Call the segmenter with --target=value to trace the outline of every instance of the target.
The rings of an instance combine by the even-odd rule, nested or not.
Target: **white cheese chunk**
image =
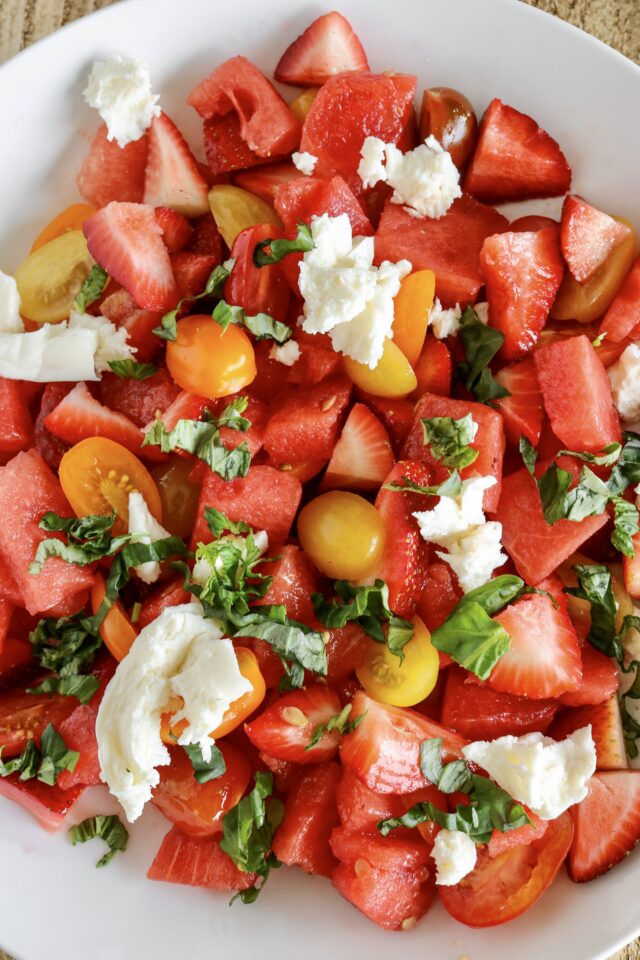
[[[477,848],[475,843],[465,832],[454,830],[441,829],[436,836],[432,852],[432,856],[436,865],[436,884],[448,886],[457,884],[474,869],[477,859]]]
[[[118,328],[110,321],[101,315],[96,316],[86,313],[82,313],[72,310],[67,324],[70,330],[78,329],[93,330],[97,336],[97,343],[94,360],[96,375],[108,370],[110,361],[133,359],[138,349],[129,344],[127,330],[123,327]]]
[[[152,515],[142,494],[138,492],[130,492],[128,503],[128,531],[132,536],[132,542],[138,542],[146,544],[150,544],[170,536],[169,532],[164,529]],[[156,582],[161,572],[160,562],[148,561],[133,568],[137,576],[144,582],[148,584]]]
[[[623,421],[632,421],[640,419],[640,344],[631,343],[623,352],[617,361],[608,368],[608,373],[612,389],[613,401]]]
[[[251,684],[241,674],[232,642],[224,638],[213,622],[203,617],[200,605],[194,603],[166,608],[159,617],[141,631],[107,687],[98,712],[96,731],[102,779],[122,805],[130,822],[138,818],[159,780],[158,767],[170,763],[170,755],[160,736],[161,715],[174,695],[181,697],[184,703],[174,720],[186,719],[189,723],[177,742],[182,745],[199,743],[205,760],[210,760],[212,740],[209,735],[219,724],[232,702],[251,690]]]
[[[20,313],[20,297],[16,282],[14,278],[0,271],[0,333],[21,333],[24,329],[24,325]]]
[[[446,309],[442,307],[440,300],[436,297],[428,317],[428,323],[431,327],[436,338],[440,340],[444,339],[449,336],[454,336],[458,334],[462,312],[460,305],[456,304],[453,308]]]
[[[273,344],[269,354],[270,358],[286,366],[292,367],[300,358],[300,348],[298,343],[291,339],[282,345]]]
[[[461,749],[465,758],[483,768],[493,780],[511,796],[545,820],[555,819],[566,810],[586,797],[588,790],[587,782],[596,770],[596,752],[589,725],[576,731],[562,741],[555,741],[536,732],[521,737],[504,736],[492,741],[480,741],[471,743]]]
[[[450,539],[447,544],[447,553],[437,551],[438,557],[448,563],[455,573],[463,592],[467,593],[488,582],[491,578],[493,571],[506,562],[507,557],[502,551],[501,537],[502,533],[502,524],[496,521],[489,521],[474,527],[457,539]]]
[[[69,330],[64,324],[44,324],[37,331],[18,333],[0,333],[0,376],[12,379],[24,379],[32,382],[77,381],[97,380],[94,359],[97,348],[97,335],[94,330],[84,329]]]
[[[95,61],[84,94],[87,103],[98,110],[107,127],[109,140],[114,140],[122,147],[141,138],[155,117],[160,115],[158,96],[152,94],[149,68],[141,61],[116,55],[105,61]]]
[[[473,308],[479,321],[486,326],[489,324],[489,306],[488,302],[484,301],[475,304]]]
[[[318,158],[312,154],[305,152],[294,152],[291,158],[294,165],[299,171],[305,175],[310,176],[313,174]]]

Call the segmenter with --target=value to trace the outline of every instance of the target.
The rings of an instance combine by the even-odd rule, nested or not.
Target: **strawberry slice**
[[[567,605],[561,581],[554,575],[538,584],[539,588],[551,593],[557,605],[545,594],[526,595],[492,618],[502,625],[511,638],[510,647],[494,667],[488,680],[489,685],[493,690],[536,699],[553,698],[564,692],[577,689],[581,679],[581,659],[577,636],[567,612]]]
[[[330,489],[339,488],[361,490],[377,490],[394,466],[395,462],[387,431],[374,414],[363,404],[357,402],[351,410],[333,452],[321,485],[322,489]]]
[[[492,203],[558,196],[567,192],[571,183],[571,169],[557,142],[530,117],[495,98],[489,105],[481,121],[477,145],[463,182],[464,189],[482,201]]]
[[[480,255],[481,268],[485,277],[491,324],[506,336],[501,352],[506,360],[516,359],[533,348],[544,326],[563,277],[564,269],[558,243],[557,229],[553,227],[534,232],[509,232],[487,238],[484,242]]]
[[[579,283],[586,283],[605,262],[612,251],[630,235],[631,231],[630,227],[592,206],[578,196],[571,195],[566,198],[563,205],[560,235],[562,253],[570,272]]]
[[[145,171],[147,162],[148,138],[147,134],[123,147],[119,146],[116,141],[108,140],[108,131],[106,125],[102,123],[95,136],[76,179],[80,195],[94,207],[101,208],[113,201],[141,203],[144,192]]]
[[[339,73],[366,71],[369,67],[364,48],[346,18],[337,12],[333,11],[318,18],[288,47],[278,62],[274,76],[277,81],[297,86],[320,86],[329,78]]]
[[[159,325],[162,313],[140,309],[129,292],[123,288],[118,288],[103,300],[99,312],[118,327],[125,327],[129,345],[136,349],[136,360],[140,362],[146,362],[153,359],[160,346],[159,338],[153,333],[153,329]]]
[[[319,726],[341,712],[342,705],[336,693],[322,685],[318,684],[287,693],[245,726],[245,731],[251,742],[260,750],[280,760],[292,761],[301,764],[315,764],[330,760],[336,754],[340,738],[339,732],[324,733],[318,743],[308,749],[315,730]]]
[[[149,129],[149,142],[144,191],[144,202],[153,206],[166,206],[188,217],[198,216],[209,211],[208,196],[208,186],[186,141],[172,120],[166,114],[162,113],[154,118]]]
[[[410,401],[404,398],[388,398],[378,397],[358,390],[359,399],[376,415],[388,432],[393,451],[398,452],[404,443],[412,426],[414,416],[413,405]]]
[[[594,648],[589,642],[582,647],[582,678],[578,689],[563,694],[558,698],[563,705],[575,707],[598,704],[608,700],[615,694],[619,687],[619,680],[617,666],[614,660]]]
[[[182,215],[169,207],[161,206],[156,208],[155,213],[156,219],[162,231],[163,240],[169,252],[173,253],[183,249],[189,242],[192,236],[193,229],[187,219]]]
[[[152,311],[166,311],[176,303],[177,294],[169,255],[162,240],[162,231],[156,220],[153,208],[143,204],[113,202],[85,221],[83,228],[90,253],[99,264],[132,295],[139,307]]]
[[[596,774],[589,783],[589,792],[586,798],[570,810],[574,822],[575,832],[568,859],[568,871],[572,881],[583,882],[591,880],[609,870],[624,859],[635,846],[640,838],[640,770],[623,770]]]
[[[94,399],[84,382],[79,382],[44,419],[44,426],[53,434],[68,443],[73,444],[92,436],[101,436],[115,441],[135,453],[140,453],[143,436],[142,431],[127,417],[111,410]]]
[[[503,368],[495,375],[496,379],[511,395],[495,401],[502,416],[506,435],[509,442],[517,447],[521,436],[525,436],[536,447],[540,439],[544,416],[543,399],[533,358],[529,357]]]
[[[266,165],[254,169],[242,171],[234,176],[234,183],[256,195],[267,202],[273,205],[278,191],[280,187],[292,180],[304,180],[305,176],[296,168],[292,162],[285,161]]]
[[[446,397],[450,395],[453,369],[451,353],[446,344],[429,333],[427,334],[422,350],[414,369],[418,384],[413,396],[417,400],[425,393],[431,393]]]
[[[615,694],[603,703],[564,710],[554,722],[549,734],[555,739],[562,739],[584,726],[591,725],[593,738],[596,748],[597,770],[609,770],[626,769],[628,765],[619,705]]]

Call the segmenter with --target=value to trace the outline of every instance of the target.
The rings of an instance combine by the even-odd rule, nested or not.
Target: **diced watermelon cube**
[[[48,832],[55,832],[61,829],[68,814],[85,789],[83,786],[75,786],[68,790],[61,789],[58,785],[50,786],[35,779],[23,782],[19,781],[19,774],[14,774],[9,777],[0,778],[0,795],[16,803],[37,819],[41,826]]]
[[[405,811],[401,798],[392,794],[384,794],[376,792],[365,785],[353,770],[344,766],[341,779],[337,791],[337,803],[340,820],[343,826],[353,832],[365,831],[372,832],[376,829],[379,821],[385,819],[393,817],[400,817]]]
[[[330,178],[313,177],[291,180],[280,187],[276,194],[274,206],[282,221],[286,232],[295,235],[296,226],[299,221],[309,222],[313,216],[327,214],[334,218],[344,213],[348,214],[354,236],[371,235],[373,231],[371,224],[351,189],[341,176],[334,176]]]
[[[191,600],[192,595],[183,589],[183,577],[162,585],[153,592],[142,602],[137,624],[141,630],[158,617],[165,608],[187,603]]]
[[[335,351],[328,335],[324,334],[308,334],[298,328],[295,338],[300,350],[300,356],[297,362],[290,368],[289,377],[289,383],[308,387],[318,383],[337,371],[341,363],[341,356]],[[282,364],[275,365],[282,371]]]
[[[293,619],[311,624],[315,617],[310,595],[318,590],[318,574],[310,560],[297,545],[285,545],[278,549],[279,560],[263,564],[261,572],[273,578],[268,593],[256,604],[283,604],[286,608],[288,616]]]
[[[282,186],[292,180],[301,180],[307,178],[296,168],[292,162],[285,161],[261,166],[259,169],[251,169],[235,174],[233,182],[237,185],[260,197],[260,198],[273,205],[279,190]]]
[[[101,124],[93,140],[77,177],[77,183],[80,194],[89,203],[97,208],[103,207],[113,201],[126,202],[142,202],[143,197],[148,146],[148,137],[146,133],[138,139],[121,148],[115,140],[109,140],[106,124]]]
[[[28,406],[22,391],[20,382],[0,377],[0,454],[13,454],[28,447],[32,441],[33,427]]]
[[[103,374],[99,386],[101,402],[116,412],[122,414],[139,427],[143,427],[155,418],[158,412],[166,410],[179,395],[180,390],[171,379],[165,369],[161,369],[152,376],[140,381],[130,378],[124,378],[108,373]]]
[[[344,376],[335,376],[307,389],[298,389],[288,392],[278,400],[267,424],[264,436],[264,447],[274,461],[280,464],[305,461],[311,453],[314,459],[329,459],[334,448],[343,417],[350,398],[352,384]]]
[[[200,837],[188,836],[180,832],[177,827],[173,827],[166,835],[147,873],[149,879],[201,887],[221,891],[233,891],[246,889],[255,883],[257,875],[245,873],[239,870],[228,855],[220,849],[220,837]]]
[[[58,730],[69,749],[77,751],[80,755],[73,771],[64,770],[59,774],[57,783],[61,789],[66,790],[78,785],[91,786],[101,783],[98,749],[95,727],[98,711],[107,685],[114,673],[117,665],[114,659],[109,656],[102,660],[92,668],[91,672],[99,676],[101,681],[99,688],[88,703],[78,705],[68,717],[59,725]]]
[[[273,852],[280,861],[291,866],[299,866],[308,873],[329,877],[337,863],[329,845],[329,837],[338,820],[336,794],[341,775],[341,767],[334,761],[307,770],[293,786],[286,799],[284,820],[274,836]]]

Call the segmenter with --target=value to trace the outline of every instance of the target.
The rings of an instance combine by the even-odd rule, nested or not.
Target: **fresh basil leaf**
[[[107,515],[90,515],[78,518],[61,517],[52,511],[43,515],[40,521],[40,527],[50,532],[64,533],[67,539],[67,543],[57,538],[47,538],[39,543],[34,559],[28,568],[31,575],[39,575],[47,559],[51,557],[57,557],[71,564],[82,566],[91,564],[96,561],[113,555],[130,539],[128,534],[113,538],[111,530],[115,521],[115,514]]]
[[[478,602],[465,602],[459,604],[445,622],[432,633],[432,643],[435,648],[450,655],[456,662],[483,680],[487,679],[496,664],[510,648],[510,637],[502,626],[488,615]]]
[[[610,495],[606,484],[586,466],[581,469],[577,485],[566,493],[564,510],[566,519],[577,522],[591,516],[600,515],[606,510]]]
[[[537,482],[538,489],[540,494],[544,518],[547,524],[551,525],[561,519],[566,519],[566,511],[565,504],[567,492],[571,484],[573,478],[571,473],[560,468],[553,462]]]
[[[247,396],[238,396],[231,400],[224,408],[218,417],[212,418],[204,418],[210,423],[214,423],[218,429],[226,428],[242,432],[247,432],[251,426],[251,421],[241,415],[247,410],[249,399]]]
[[[327,733],[331,733],[335,731],[342,735],[346,735],[353,732],[360,724],[366,715],[366,711],[351,720],[349,719],[352,708],[352,704],[347,704],[340,713],[330,717],[328,721],[318,724],[313,730],[309,742],[305,747],[305,751],[310,750],[320,742]]]
[[[288,254],[297,252],[304,253],[313,249],[315,245],[309,225],[303,222],[298,222],[296,239],[267,239],[257,244],[253,253],[253,261],[256,266],[260,267],[279,262]]]
[[[431,784],[436,785],[439,783],[444,767],[442,760],[442,749],[443,741],[441,737],[437,737],[420,743],[419,756],[419,766],[422,774]]]
[[[230,275],[235,262],[231,260],[215,267],[208,279],[203,291],[199,294],[181,299],[174,309],[164,314],[159,327],[154,328],[152,332],[161,339],[175,341],[177,334],[177,317],[183,306],[208,297],[213,297],[217,298],[221,295],[224,284]]]
[[[18,756],[11,759],[6,763],[1,759],[4,748],[0,748],[0,777],[6,777],[18,772],[20,781],[32,779],[36,776],[38,767],[40,760],[40,754],[34,740],[30,739],[22,753]]]
[[[630,502],[619,496],[615,496],[610,499],[614,509],[614,529],[610,539],[614,548],[627,557],[633,557],[635,552],[632,538],[637,534],[640,528],[638,510],[635,504]]]
[[[640,664],[635,659],[626,667],[626,672],[635,671],[632,685],[620,699],[620,707],[621,719],[625,744],[625,752],[629,758],[636,759],[639,753],[638,746],[638,740],[640,736],[640,724],[629,711],[627,704],[627,699],[635,700],[640,699]]]
[[[205,507],[204,512],[204,518],[207,525],[214,538],[219,539],[225,533],[230,533],[238,535],[250,533],[252,529],[249,524],[242,521],[232,521],[220,511],[213,507]]]
[[[210,469],[225,480],[230,480],[247,475],[251,461],[251,453],[245,441],[233,449],[229,449],[222,441],[217,423],[183,419],[178,421],[176,425],[171,431],[167,431],[163,421],[156,421],[145,434],[143,445],[157,445],[163,453],[168,453],[178,448],[194,455],[207,464]]]
[[[537,450],[533,446],[529,440],[525,436],[521,436],[519,442],[519,451],[523,460],[524,464],[531,476],[534,476],[534,471],[538,456]]]
[[[504,336],[500,331],[482,324],[471,306],[467,306],[461,317],[460,326],[460,336],[465,354],[465,361],[457,365],[456,378],[479,402],[491,404],[497,399],[511,395],[509,391],[502,387],[493,376],[488,365],[502,347]]]
[[[246,873],[256,873],[261,880],[260,886],[255,885],[237,895],[245,903],[254,902],[267,879],[271,869],[280,865],[271,850],[274,833],[282,821],[284,814],[284,807],[279,799],[272,797],[273,789],[272,774],[258,771],[255,775],[255,786],[249,795],[241,799],[223,818],[223,838],[220,843],[220,847],[232,860],[239,869]]]
[[[591,623],[587,641],[597,649],[621,662],[624,658],[621,644],[616,635],[615,623],[616,613],[616,603],[613,591],[611,571],[606,565],[591,564],[587,565],[575,565],[573,569],[580,585],[574,588],[566,588],[565,592],[571,595],[589,601],[591,610]]]
[[[69,834],[72,844],[84,843],[97,837],[105,841],[108,847],[108,852],[95,865],[100,868],[106,866],[113,858],[117,852],[123,852],[127,849],[129,835],[127,830],[117,815],[98,815],[88,818],[69,829]]]
[[[92,675],[73,675],[64,677],[52,676],[47,677],[36,687],[27,689],[26,693],[35,694],[55,694],[74,697],[78,699],[80,703],[85,704],[90,701],[100,685],[99,677]]]
[[[242,626],[244,617],[249,614],[251,601],[266,596],[273,579],[256,570],[257,565],[267,561],[255,544],[253,533],[249,532],[243,540],[234,535],[222,537],[207,544],[199,544],[196,553],[196,562],[206,561],[210,572],[205,583],[201,586],[198,597],[205,608],[206,615],[217,621],[222,629],[228,629],[229,625]]]
[[[82,285],[74,303],[74,309],[79,313],[84,314],[88,306],[100,298],[106,286],[109,276],[106,270],[105,270],[97,264],[94,264]]]
[[[472,464],[477,458],[479,451],[470,446],[478,429],[470,413],[457,420],[450,417],[435,417],[421,420],[425,444],[430,446],[434,457],[444,465],[451,468],[462,469]]]
[[[293,329],[286,324],[275,320],[267,314],[261,313],[254,316],[247,315],[242,307],[229,305],[222,299],[213,311],[212,317],[225,331],[230,324],[242,326],[250,332],[257,341],[264,340],[273,340],[277,345],[282,345],[292,338]]]
[[[349,622],[357,622],[367,634],[380,643],[386,643],[390,652],[396,655],[402,664],[404,657],[403,649],[413,635],[413,625],[408,621],[395,615],[389,607],[389,593],[387,585],[381,580],[376,580],[373,585],[357,586],[343,579],[334,582],[334,589],[341,601],[328,601],[319,593],[312,594],[312,601],[316,615],[323,625],[330,628],[341,628]]]
[[[462,482],[460,476],[456,470],[453,470],[445,481],[438,485],[430,486],[425,486],[417,484],[412,481],[408,477],[403,477],[402,483],[392,483],[383,485],[383,489],[406,493],[416,493],[428,496],[446,496],[454,498],[460,494],[462,487]]]
[[[504,574],[494,578],[483,585],[467,593],[459,602],[458,606],[471,602],[478,603],[489,616],[497,613],[510,603],[518,599],[527,589],[522,579],[516,575]]]
[[[131,359],[119,360],[109,361],[109,366],[112,372],[121,378],[133,379],[137,381],[143,381],[155,375],[158,371],[158,367],[150,363],[138,363]]]
[[[449,763],[444,766],[440,777],[437,784],[439,790],[446,794],[461,792],[467,793],[471,785],[471,775],[466,761],[462,760],[458,760]]]
[[[70,617],[41,619],[29,636],[33,654],[38,660],[41,666],[58,674],[61,678],[81,675],[93,662],[94,658],[102,643],[94,618],[79,614]]]
[[[276,607],[261,607],[259,612],[252,612],[247,619],[249,623],[234,634],[234,638],[245,636],[265,640],[283,660],[296,664],[300,667],[326,677],[328,667],[325,645],[321,634],[287,617],[283,607],[281,611]]]
[[[557,456],[567,455],[574,458],[582,462],[609,467],[616,463],[620,457],[622,449],[622,444],[615,442],[606,446],[597,454],[586,452],[579,452],[567,450],[559,450]]]
[[[69,750],[64,740],[50,722],[42,733],[39,749],[31,740],[20,756],[12,759],[6,764],[1,760],[2,749],[0,749],[0,777],[6,777],[13,773],[19,772],[21,781],[35,778],[51,787],[56,784],[59,774],[64,770],[73,771],[80,756],[79,752]]]
[[[624,444],[619,458],[612,470],[607,485],[610,493],[613,497],[622,494],[629,486],[638,484],[640,480],[640,434],[628,431],[623,433]]]
[[[227,769],[224,757],[220,749],[214,744],[211,745],[211,757],[209,761],[205,761],[200,745],[196,743],[182,746],[191,763],[194,771],[194,777],[199,783],[203,784],[220,777],[224,775]]]

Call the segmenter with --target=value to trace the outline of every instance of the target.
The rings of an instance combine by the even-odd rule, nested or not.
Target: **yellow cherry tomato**
[[[597,319],[607,310],[622,284],[635,258],[636,244],[636,234],[633,230],[611,253],[600,269],[585,283],[579,284],[567,270],[551,310],[551,317],[556,320],[575,320],[580,323],[587,324]],[[631,227],[630,223],[623,218],[615,218]]]
[[[68,317],[76,297],[94,262],[88,250],[85,238],[81,230],[71,230],[48,242],[29,255],[16,272],[15,277],[21,300],[21,314],[35,323],[57,323]]]
[[[412,637],[403,649],[403,661],[385,645],[370,639],[362,664],[356,670],[356,674],[366,693],[376,700],[388,704],[401,707],[410,707],[424,700],[435,687],[439,670],[439,658],[437,650],[432,645],[429,631],[419,617],[415,617],[413,621],[414,629]]]
[[[384,545],[385,533],[383,521],[375,507],[361,496],[349,492],[333,491],[322,495],[309,502],[300,513],[297,526],[300,543],[318,569],[334,579],[358,580],[370,574],[376,567],[381,557]]]
[[[126,656],[137,636],[137,632],[128,617],[121,603],[117,600],[109,610],[101,624],[99,630],[100,635],[107,648],[117,661],[121,661]],[[106,594],[105,580],[98,572],[91,594],[92,611],[96,615]]]
[[[633,601],[625,589],[623,581],[615,567],[611,571],[611,583],[616,605],[615,627],[617,631],[621,630],[623,621],[626,616],[633,614]],[[581,627],[580,634],[586,636],[591,624],[591,606],[589,601],[567,594],[567,608],[570,618],[577,627]],[[580,553],[575,553],[558,567],[557,573],[565,587],[578,587],[578,580],[573,567],[577,565],[584,565],[593,566],[597,562]]]
[[[289,105],[290,109],[301,122],[304,122],[318,92],[318,88],[309,88],[302,91]]]
[[[232,324],[225,330],[208,315],[191,315],[178,322],[176,339],[167,343],[166,360],[168,369],[175,382],[182,388],[197,395],[213,399],[233,394],[250,383],[256,376],[255,354],[251,341],[243,329]]]
[[[64,454],[59,469],[59,479],[66,497],[77,516],[116,513],[115,531],[119,534],[126,531],[128,523],[128,498],[130,492],[139,492],[143,495],[151,513],[158,521],[162,523],[162,508],[160,495],[151,474],[135,455],[117,442],[101,437],[91,437],[79,442]]]
[[[372,370],[367,365],[359,363],[348,357],[344,358],[344,368],[347,374],[356,386],[367,392],[376,396],[390,398],[406,396],[414,391],[417,386],[416,376],[407,358],[400,348],[392,340],[386,339],[384,346],[383,354],[377,366]]]
[[[193,466],[191,459],[177,456],[173,456],[165,463],[160,464],[150,472],[158,488],[161,500],[165,528],[173,535],[186,539],[190,536],[196,516],[199,499],[200,487],[188,479]]]
[[[85,220],[97,212],[95,208],[85,203],[75,203],[66,208],[50,221],[37,237],[31,248],[31,253],[60,236],[70,231],[81,230]]]
[[[411,274],[403,279],[399,291],[394,300],[393,342],[403,353],[411,365],[415,366],[420,356],[426,335],[428,322],[428,315],[434,301],[435,285],[435,275],[433,271],[426,269]]]
[[[213,186],[209,192],[209,200],[210,208],[219,230],[227,246],[231,249],[238,234],[247,228],[261,224],[271,224],[282,227],[282,223],[272,206],[247,190],[233,185],[223,184]]]

